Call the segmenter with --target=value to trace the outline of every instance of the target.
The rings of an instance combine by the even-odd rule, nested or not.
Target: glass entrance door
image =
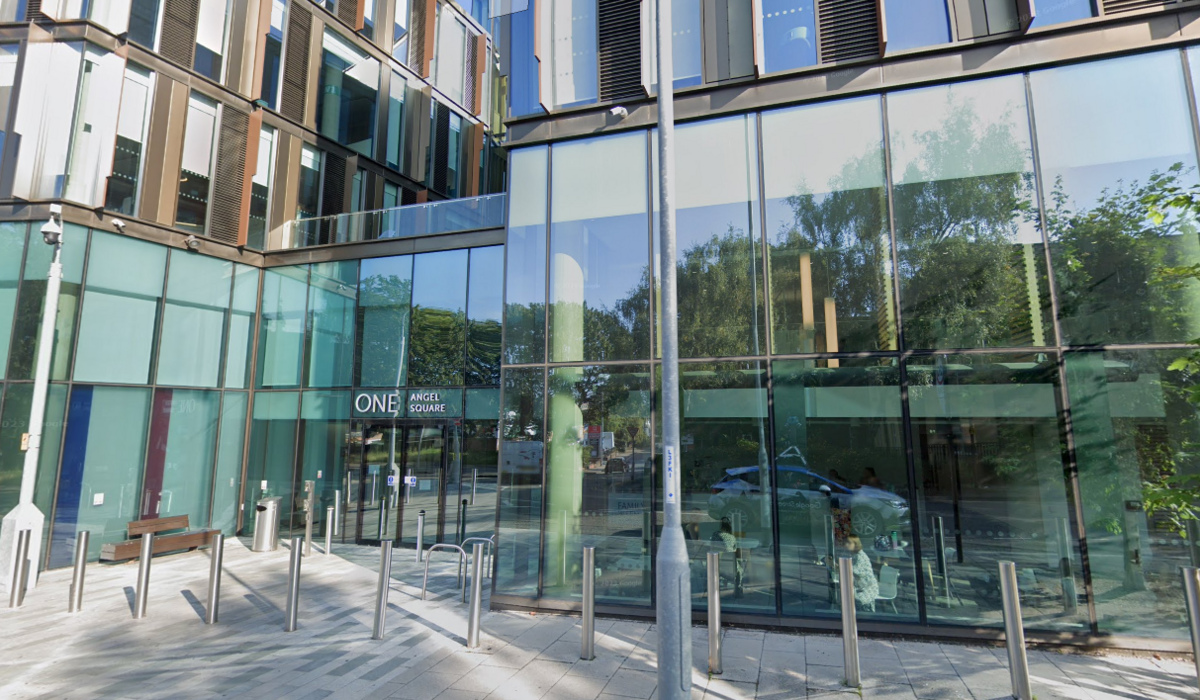
[[[386,420],[362,422],[361,455],[358,467],[349,469],[347,483],[354,491],[357,508],[351,513],[357,542],[376,544],[384,540],[391,540],[410,547],[415,546],[418,513],[425,510],[424,547],[439,542],[457,542],[457,526],[460,516],[456,499],[460,491],[456,467],[457,427],[439,423],[409,423]]]
[[[406,480],[400,544],[415,547],[419,511],[425,511],[423,542],[425,548],[441,540],[445,522],[446,464],[446,425],[411,425],[406,428],[403,447]]]
[[[394,539],[402,497],[402,464],[403,428],[390,421],[364,424],[362,434],[362,456],[355,480],[358,486],[357,541],[377,543],[385,539]]]

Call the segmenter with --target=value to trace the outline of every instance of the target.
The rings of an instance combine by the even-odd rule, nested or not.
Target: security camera
[[[58,246],[61,242],[61,236],[62,232],[61,221],[62,208],[61,204],[54,203],[49,206],[50,219],[40,228],[44,241],[47,245]]]
[[[184,242],[185,246],[190,250],[194,251],[199,249],[201,245],[201,240],[194,235],[189,235]]]
[[[116,228],[118,232],[124,232],[125,226],[126,228],[126,224],[123,220],[117,219],[112,219],[112,225]]]
[[[623,106],[618,105],[610,109],[610,113],[614,116],[622,119],[628,116],[628,110]]]

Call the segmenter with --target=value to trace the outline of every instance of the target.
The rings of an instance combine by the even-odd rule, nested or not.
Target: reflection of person
[[[860,538],[852,534],[847,537],[845,547],[853,560],[854,597],[857,609],[874,612],[875,602],[879,591],[878,583],[869,556],[864,550]]]
[[[860,486],[865,486],[877,488],[882,488],[882,483],[876,473],[875,469],[870,467],[866,467],[860,481]]]
[[[829,473],[829,478],[830,480],[843,485],[847,483],[844,477],[841,476],[839,472],[835,469],[831,469]]]
[[[727,516],[721,520],[720,529],[712,534],[711,541],[715,543],[721,543],[725,552],[734,554],[734,579],[735,597],[741,597],[743,585],[744,563],[737,554],[738,548],[737,537],[733,534],[731,522]]]

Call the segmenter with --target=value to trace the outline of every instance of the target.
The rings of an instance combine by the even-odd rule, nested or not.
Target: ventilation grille
[[[161,28],[161,36],[159,53],[170,61],[189,69],[193,67],[197,22],[198,24],[198,0],[165,0]]]
[[[598,29],[599,99],[604,102],[645,96],[642,80],[641,35],[641,0],[600,0],[598,8]]]
[[[1174,4],[1174,0],[1103,0],[1103,10],[1105,15],[1109,15],[1125,13],[1148,9],[1159,8]]]
[[[439,193],[446,193],[448,184],[449,168],[450,108],[440,103],[435,103],[435,123],[433,177],[432,189]]]
[[[400,199],[401,205],[409,205],[417,203],[417,191],[403,186],[400,189]]]
[[[309,47],[311,36],[311,13],[298,2],[292,2],[288,8],[288,19],[286,45],[286,52],[284,58],[280,107],[281,114],[297,122],[304,123],[307,102],[306,97],[308,79]]]
[[[350,27],[356,27],[357,23],[357,9],[358,5],[356,0],[336,0],[335,9],[338,19]]]
[[[235,245],[240,243],[238,233],[245,182],[247,139],[249,128],[249,114],[225,105],[222,109],[220,124],[216,166],[216,176],[213,182],[212,215],[209,233],[212,238]]]
[[[52,19],[40,11],[41,4],[41,0],[27,0],[25,21],[43,22],[48,21],[54,21]]]
[[[475,35],[469,35],[466,44],[466,52],[464,84],[463,105],[471,114],[478,114],[478,107],[476,101],[478,76],[479,72],[477,64],[478,57],[477,52],[477,41]]]
[[[423,77],[429,77],[426,59],[426,40],[428,17],[430,9],[429,4],[426,0],[415,0],[412,5],[409,44],[409,67]]]
[[[344,209],[346,170],[346,158],[332,153],[325,153],[323,191],[321,205],[321,216],[328,216],[344,213]]]
[[[820,61],[824,63],[878,57],[880,49],[879,20],[876,0],[818,0],[818,12]]]

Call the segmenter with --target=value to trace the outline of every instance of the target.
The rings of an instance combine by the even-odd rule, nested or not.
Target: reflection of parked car
[[[617,458],[607,459],[605,467],[605,474],[623,474],[628,472],[628,466],[624,459]]]
[[[891,529],[899,529],[908,525],[909,505],[903,497],[879,488],[864,486],[851,489],[802,467],[777,466],[779,508],[781,525],[806,528],[812,523],[813,510],[828,512],[832,506],[851,509],[851,525],[855,533],[864,538],[881,536]],[[741,520],[747,529],[756,528],[762,504],[758,500],[761,490],[758,466],[728,468],[724,477],[713,485],[709,503],[709,515],[717,521],[727,517],[732,521]]]

